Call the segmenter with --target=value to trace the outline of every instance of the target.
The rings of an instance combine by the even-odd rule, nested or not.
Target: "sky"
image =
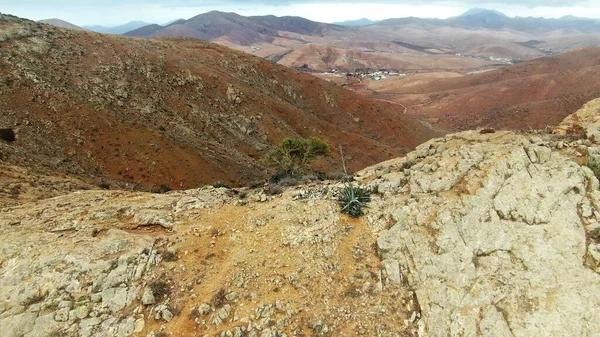
[[[237,13],[246,16],[254,15],[299,16],[313,20],[327,23],[366,18],[377,20],[410,16],[444,18],[459,15],[470,8],[477,7],[499,10],[509,16],[528,16],[556,18],[566,15],[593,18],[600,18],[600,0],[571,0],[567,1],[555,0],[428,0],[275,0],[269,1],[225,0],[49,0],[0,0],[0,12],[35,20],[58,18],[80,26],[100,25],[114,26],[133,21],[142,21],[161,24],[180,18],[187,19],[199,14],[214,10]]]

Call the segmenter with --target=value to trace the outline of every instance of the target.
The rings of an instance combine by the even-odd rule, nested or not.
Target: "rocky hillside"
[[[360,97],[338,86],[252,56],[210,43],[187,39],[138,39],[69,30],[2,15],[0,22],[0,129],[10,128],[16,131],[16,141],[9,144],[0,141],[0,154],[2,160],[25,167],[42,169],[55,168],[86,179],[91,178],[151,186],[165,184],[173,188],[190,188],[221,180],[229,184],[247,184],[269,176],[260,160],[271,147],[286,137],[321,137],[335,149],[341,144],[348,154],[348,162],[353,170],[406,153],[417,145],[439,134],[426,124],[403,114],[401,107]],[[331,173],[339,173],[340,162],[334,155],[316,167]]]
[[[329,182],[288,188],[279,196],[266,195],[262,188],[233,190],[208,188],[171,192],[161,195],[120,191],[85,190],[0,209],[0,297],[0,329],[6,337],[45,336],[471,336],[595,336],[600,329],[600,195],[598,179],[585,163],[600,162],[600,100],[592,101],[551,133],[539,132],[520,133],[488,130],[462,132],[427,142],[404,157],[384,162],[361,171],[354,182],[372,190],[372,199],[364,217],[355,220],[340,214],[336,196],[343,183]],[[30,179],[24,170],[20,179],[26,191]]]

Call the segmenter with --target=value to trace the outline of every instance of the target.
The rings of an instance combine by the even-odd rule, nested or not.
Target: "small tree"
[[[279,145],[270,152],[266,158],[266,162],[271,166],[277,169],[276,176],[280,178],[297,176],[307,169],[309,164],[317,157],[329,154],[329,147],[327,143],[317,138],[311,138],[307,139],[301,138],[285,138]]]

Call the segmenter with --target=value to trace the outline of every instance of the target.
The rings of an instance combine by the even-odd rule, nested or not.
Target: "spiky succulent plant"
[[[338,198],[342,213],[345,213],[352,217],[357,218],[364,214],[363,207],[367,207],[366,204],[371,201],[370,194],[366,189],[348,183],[339,193]]]

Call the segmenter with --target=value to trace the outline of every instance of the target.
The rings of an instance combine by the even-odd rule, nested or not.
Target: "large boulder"
[[[597,179],[589,168],[584,165],[586,153],[593,153],[595,139],[587,139],[583,133],[576,137],[571,134],[519,134],[511,132],[482,133],[469,131],[430,141],[406,157],[370,168],[361,173],[361,179],[384,194],[371,217],[372,224],[391,217],[396,223],[379,236],[378,245],[389,279],[404,283],[415,290],[421,311],[420,336],[600,336],[600,285],[598,243],[600,194]],[[584,108],[597,113],[588,120],[597,121],[599,100]],[[589,135],[595,134],[591,123],[581,127]]]

